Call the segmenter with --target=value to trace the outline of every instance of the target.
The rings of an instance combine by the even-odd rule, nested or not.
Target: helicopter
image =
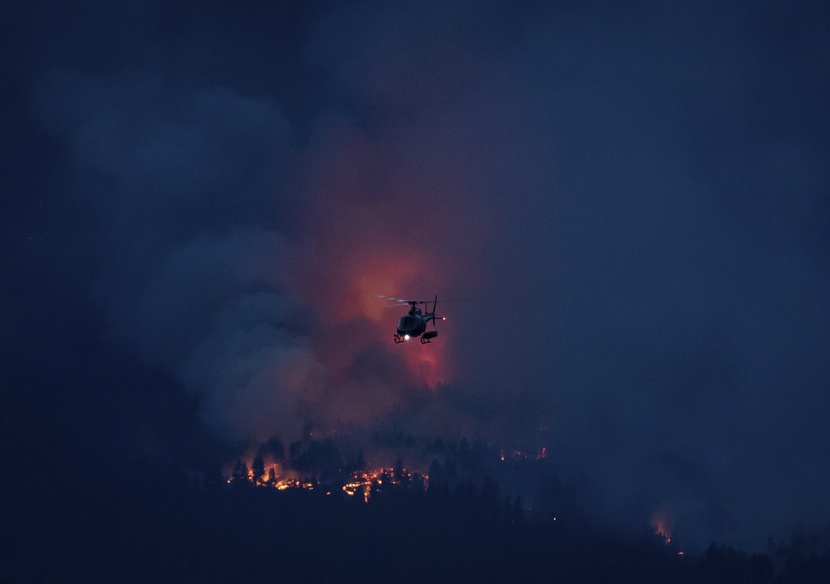
[[[403,304],[409,304],[410,306],[408,313],[400,318],[393,339],[396,344],[409,341],[410,339],[419,338],[422,345],[430,342],[439,335],[437,330],[426,331],[427,324],[432,321],[434,328],[436,319],[445,320],[447,318],[436,316],[437,299],[437,295],[435,296],[431,312],[425,312],[418,308],[419,304],[424,305],[424,310],[428,309],[429,301],[408,300],[379,295],[377,297]]]

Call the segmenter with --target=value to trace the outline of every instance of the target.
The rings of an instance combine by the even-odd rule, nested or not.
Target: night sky
[[[678,534],[703,544],[715,539],[754,549],[797,528],[830,524],[830,74],[830,25],[821,2],[352,2],[89,2],[7,2],[0,27],[0,263],[2,434],[4,464],[28,473],[42,458],[66,472],[96,456],[175,457],[175,451],[239,452],[274,435],[284,442],[332,435],[350,444],[379,431],[490,442],[508,450],[547,450],[564,478],[578,482],[598,521],[613,527],[645,522],[655,509],[668,509]],[[432,299],[446,318],[434,343],[395,345],[391,337],[400,314],[375,295]]]

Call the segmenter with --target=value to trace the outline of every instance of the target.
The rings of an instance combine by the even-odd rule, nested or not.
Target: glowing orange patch
[[[667,544],[671,542],[673,518],[672,513],[669,507],[663,505],[653,512],[652,514],[650,523],[655,533],[665,539]]]

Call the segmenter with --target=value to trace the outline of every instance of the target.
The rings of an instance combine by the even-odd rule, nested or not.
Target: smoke
[[[110,319],[114,338],[135,350],[149,364],[164,368],[200,398],[202,418],[230,442],[263,441],[273,434],[292,441],[311,429],[324,432],[376,424],[420,395],[452,381],[452,366],[442,345],[393,347],[390,339],[401,310],[390,309],[377,295],[381,293],[427,298],[447,290],[448,274],[463,278],[473,273],[461,257],[471,255],[483,213],[466,211],[462,193],[464,177],[447,166],[425,175],[421,162],[412,158],[424,145],[395,146],[401,136],[372,137],[343,118],[323,120],[306,149],[293,149],[289,126],[275,101],[243,97],[229,88],[204,89],[174,82],[157,73],[131,72],[99,77],[57,71],[39,79],[34,104],[41,125],[59,137],[68,155],[68,193],[91,215],[93,256],[98,267],[86,285]]]
[[[67,196],[74,196],[93,217],[97,271],[86,285],[109,316],[115,338],[139,353],[147,363],[165,368],[201,398],[204,419],[231,441],[267,437],[277,426],[296,436],[304,425],[301,409],[318,398],[324,375],[311,352],[307,311],[287,293],[285,273],[292,260],[292,246],[275,228],[271,199],[287,153],[289,126],[274,101],[246,98],[227,88],[204,89],[179,86],[157,74],[128,72],[104,78],[64,72],[45,75],[37,86],[35,108],[43,125],[62,137],[70,162]]]
[[[200,400],[203,418],[230,441],[298,438],[310,429],[323,433],[391,428],[415,434],[479,437],[509,445],[546,446],[566,476],[577,477],[598,515],[620,524],[648,521],[655,509],[671,508],[675,537],[745,539],[754,545],[789,522],[829,513],[821,497],[830,477],[809,471],[827,457],[827,315],[824,298],[830,280],[826,255],[827,115],[816,87],[827,87],[821,29],[767,5],[746,13],[719,6],[667,8],[645,2],[635,9],[528,5],[525,13],[499,4],[429,2],[413,7],[359,2],[336,6],[312,20],[291,65],[301,79],[288,91],[262,91],[273,54],[250,61],[257,82],[228,76],[216,85],[170,74],[161,66],[111,73],[52,72],[39,78],[32,108],[66,153],[59,189],[75,202],[84,232],[66,234],[68,247],[93,260],[96,271],[82,282],[108,316],[113,338],[177,377]],[[384,307],[377,294],[428,300],[439,294],[438,311],[448,316],[433,344],[394,346],[390,340],[401,311]]]

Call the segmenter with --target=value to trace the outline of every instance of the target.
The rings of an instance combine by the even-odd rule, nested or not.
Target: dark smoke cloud
[[[830,477],[813,475],[811,459],[829,443],[819,421],[830,405],[823,391],[829,373],[821,358],[829,344],[822,298],[828,286],[825,222],[809,211],[827,208],[820,187],[828,178],[821,165],[827,117],[814,95],[826,92],[825,58],[817,28],[769,5],[749,14],[720,7],[664,9],[643,4],[636,12],[618,9],[544,10],[503,27],[499,14],[483,15],[458,4],[447,10],[380,10],[359,6],[332,13],[310,45],[315,60],[331,66],[334,90],[354,125],[315,136],[333,135],[348,160],[341,174],[333,157],[315,155],[337,178],[318,191],[347,193],[349,210],[392,200],[386,221],[398,228],[371,241],[368,236],[383,229],[339,213],[344,230],[360,229],[375,247],[397,235],[412,242],[418,235],[399,223],[407,200],[424,200],[447,219],[414,253],[438,272],[449,255],[455,279],[429,274],[429,280],[482,297],[486,302],[452,307],[452,337],[445,342],[462,398],[437,406],[451,412],[475,413],[472,429],[508,442],[554,441],[554,452],[571,468],[588,475],[601,517],[629,524],[647,508],[672,507],[678,531],[691,539],[744,537],[754,545],[787,521],[807,520],[819,502],[800,505],[798,492],[808,493]],[[784,469],[790,491],[766,476],[770,468]],[[355,178],[354,167],[373,169]],[[458,278],[458,258],[468,271]],[[426,187],[406,193],[410,183]],[[494,38],[493,48],[479,41]]]
[[[670,509],[676,535],[704,542],[716,537],[754,546],[802,521],[826,521],[828,482],[828,335],[827,144],[828,50],[819,15],[769,2],[741,10],[716,4],[623,7],[440,3],[337,3],[297,19],[297,31],[278,41],[252,21],[250,36],[227,33],[236,48],[255,38],[262,50],[228,49],[194,25],[189,34],[204,40],[203,51],[176,53],[154,34],[148,56],[100,67],[71,63],[59,72],[38,71],[32,105],[38,122],[62,147],[60,189],[86,229],[65,245],[93,260],[95,272],[82,284],[107,314],[111,337],[175,376],[200,399],[204,419],[230,440],[294,439],[310,428],[322,433],[392,427],[414,433],[479,437],[522,448],[547,445],[566,476],[578,477],[599,517],[618,524],[646,523],[653,511]],[[433,297],[449,318],[432,347],[390,345],[398,310],[382,308],[375,294]],[[441,305],[450,296],[473,300]]]
[[[299,413],[303,403],[316,401],[322,375],[311,351],[304,309],[287,293],[284,272],[291,259],[292,247],[275,229],[267,214],[290,137],[288,124],[275,101],[242,97],[232,89],[178,87],[158,74],[132,73],[94,77],[71,73],[51,73],[38,82],[35,108],[43,124],[64,138],[73,176],[71,191],[94,215],[103,227],[98,247],[102,250],[100,269],[88,286],[110,317],[116,338],[134,348],[151,364],[163,366],[180,378],[190,390],[201,395],[205,419],[230,439],[265,438],[276,428],[298,436],[304,423]]]

